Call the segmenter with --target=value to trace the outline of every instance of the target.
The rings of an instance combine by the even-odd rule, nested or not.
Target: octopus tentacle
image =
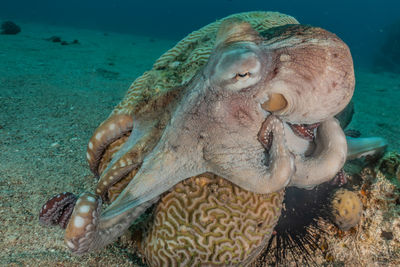
[[[118,182],[132,172],[137,172],[147,154],[154,148],[162,133],[163,126],[160,127],[167,118],[169,116],[165,116],[151,123],[143,123],[137,120],[129,138],[122,147],[115,155],[113,160],[108,165],[102,174],[97,184],[96,190],[96,194],[100,195],[103,199],[109,188]]]
[[[102,156],[107,146],[116,140],[127,134],[132,130],[133,124],[133,120],[131,116],[123,114],[116,114],[111,116],[98,127],[89,141],[87,149],[87,158],[91,171],[98,177],[99,173],[98,167]]]
[[[366,156],[379,155],[383,154],[387,146],[387,142],[384,138],[378,137],[356,138],[350,137],[346,137],[347,141],[348,147],[347,159],[349,160],[358,158]]]
[[[130,172],[135,171],[139,168],[140,164],[139,162],[133,162],[131,161],[133,160],[126,156],[118,162],[117,165],[113,165],[116,167],[114,170],[107,172],[102,176],[97,184],[95,192],[103,198],[107,192],[109,188],[129,174]],[[143,159],[138,159],[141,160]]]
[[[261,155],[265,155],[265,151],[245,161],[237,163],[235,167],[225,171],[215,170],[213,172],[223,177],[227,177],[228,180],[249,191],[264,194],[278,191],[283,188],[289,183],[294,171],[294,159],[292,153],[286,148],[286,144],[283,123],[276,117],[271,115],[263,123],[258,135],[258,139],[268,151],[268,155],[266,158],[266,166],[258,163],[261,159],[258,157]]]
[[[348,180],[347,181],[347,176],[344,170],[342,169],[341,169],[330,182],[330,184],[339,186],[340,187],[346,184]]]
[[[347,147],[346,138],[337,119],[331,118],[321,123],[317,130],[317,134],[315,140],[316,147],[313,153],[307,157],[300,155],[296,155],[295,166],[296,164],[296,171],[290,185],[305,188],[311,188],[319,184],[327,181],[333,178],[338,173],[345,163],[347,154]]]
[[[73,252],[78,254],[86,252],[86,248],[94,237],[98,227],[98,222],[100,214],[100,210],[102,202],[100,198],[90,193],[84,193],[80,195],[80,196],[76,204],[66,229],[65,235],[64,239],[67,245]]]
[[[58,225],[62,228],[65,229],[68,221],[72,213],[72,210],[78,198],[73,194],[69,192],[63,192],[49,199],[42,207],[39,214],[39,222],[44,225],[49,226],[53,226]]]
[[[115,241],[133,222],[136,219],[149,207],[159,200],[159,196],[136,207],[121,211],[117,213],[114,211],[108,209],[101,215],[101,206],[102,202],[100,198],[90,193],[83,193],[78,200],[68,224],[65,235],[65,242],[72,252],[76,254],[82,254],[105,246]]]
[[[100,162],[98,167],[98,171],[100,175],[101,176],[118,151],[121,149],[128,139],[130,135],[130,134],[122,137],[111,143],[107,148],[103,154]]]

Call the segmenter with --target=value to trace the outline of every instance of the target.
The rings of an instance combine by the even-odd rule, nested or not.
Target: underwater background
[[[277,11],[294,17],[301,23],[321,27],[334,33],[350,46],[355,66],[356,87],[353,99],[355,111],[352,121],[348,128],[363,137],[378,136],[385,138],[388,143],[386,158],[372,166],[348,165],[348,171],[371,187],[357,187],[359,195],[365,197],[363,218],[359,228],[348,234],[335,232],[329,240],[330,254],[322,252],[321,257],[328,263],[368,266],[398,266],[400,253],[400,186],[400,0],[316,1],[207,0],[199,1],[133,1],[126,0],[102,1],[0,0],[0,22],[13,21],[21,30],[15,34],[0,34],[0,266],[136,266],[141,262],[132,253],[129,241],[118,242],[101,251],[81,258],[71,255],[63,242],[63,230],[46,228],[38,224],[38,213],[44,202],[57,192],[67,191],[77,193],[94,190],[96,182],[86,163],[86,149],[88,141],[99,124],[104,121],[122,98],[132,82],[145,71],[150,69],[156,59],[188,34],[214,21],[235,13],[250,11]]]
[[[43,0],[39,1],[17,0],[15,1],[0,1],[0,16],[4,19],[18,19],[24,21],[48,23],[54,25],[59,25],[135,34],[179,40],[192,31],[227,15],[240,12],[260,10],[278,11],[285,14],[289,14],[304,24],[317,25],[335,33],[343,39],[351,48],[356,64],[372,64],[370,56],[377,52],[390,26],[399,20],[400,1],[394,0],[362,0],[347,1],[343,0],[332,1],[300,0],[269,1],[253,0],[242,1],[238,0],[218,0],[188,1],[183,0],[167,1],[138,1],[132,0],[94,1],[90,0],[84,1],[75,0],[67,1],[59,1]]]

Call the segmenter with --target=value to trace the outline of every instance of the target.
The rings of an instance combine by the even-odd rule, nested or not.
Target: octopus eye
[[[215,66],[213,74],[210,78],[211,82],[227,90],[236,91],[254,86],[260,79],[262,75],[261,74],[262,63],[258,54],[252,50],[252,47],[239,47],[241,46],[231,48],[221,53]]]
[[[247,72],[243,73],[236,73],[235,77],[233,78],[239,81],[240,80],[246,80],[251,76],[250,72]]]

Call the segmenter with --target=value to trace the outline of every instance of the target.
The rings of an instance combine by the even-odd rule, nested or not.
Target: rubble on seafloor
[[[363,211],[359,224],[346,231],[342,231],[329,220],[325,218],[319,218],[316,225],[308,229],[309,235],[316,240],[316,244],[306,245],[302,248],[304,255],[299,257],[298,253],[292,254],[293,248],[287,248],[286,256],[280,263],[274,262],[278,267],[281,263],[285,266],[299,266],[305,265],[326,266],[400,266],[400,154],[393,152],[387,152],[381,159],[370,162],[366,160],[357,160],[346,163],[345,169],[349,176],[346,188],[358,194],[363,205]]]
[[[334,262],[342,262],[347,265],[350,264],[365,266],[376,264],[383,266],[393,265],[400,266],[400,177],[398,176],[400,168],[400,154],[393,152],[387,152],[384,157],[374,164],[365,166],[361,172],[351,175],[353,189],[357,190],[363,204],[363,214],[360,223],[355,227],[349,231],[345,232],[335,231],[328,225],[326,238],[327,236],[328,249]]]

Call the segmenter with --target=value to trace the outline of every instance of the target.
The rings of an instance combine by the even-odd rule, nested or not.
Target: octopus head
[[[262,109],[271,113],[290,123],[307,124],[321,122],[337,114],[346,107],[352,97],[355,83],[352,58],[349,49],[346,44],[335,35],[320,28],[302,25],[288,25],[272,28],[260,34],[253,30],[249,24],[237,22],[236,28],[231,25],[221,27],[217,42],[217,48],[208,65],[214,65],[206,75],[210,76],[211,83],[215,86],[224,88],[231,91],[248,90],[258,91],[256,97]]]
[[[254,147],[254,132],[258,131],[258,139],[268,152],[267,167],[268,179],[260,179],[260,183],[237,178],[230,181],[251,191],[263,193],[290,185],[302,187],[312,187],[333,178],[343,165],[346,159],[347,149],[346,139],[342,130],[334,117],[348,105],[353,95],[355,79],[351,54],[346,44],[335,35],[321,28],[302,25],[288,25],[272,28],[260,33],[252,29],[248,22],[233,21],[222,25],[217,36],[216,47],[202,75],[208,78],[208,87],[219,101],[215,101],[215,107],[211,113],[230,133],[237,132],[248,141],[242,143]],[[240,173],[248,178],[251,172]],[[238,136],[234,142],[242,145]],[[274,181],[266,186],[266,181]],[[313,143],[310,150],[309,141]]]
[[[355,81],[352,58],[349,49],[346,44],[335,35],[320,28],[298,25],[288,25],[274,31],[266,41],[264,46],[271,62],[268,71],[268,77],[264,84],[265,89],[263,94],[267,93],[267,100],[262,103],[262,107],[288,122],[307,124],[321,122],[336,115],[348,105],[353,94]]]

